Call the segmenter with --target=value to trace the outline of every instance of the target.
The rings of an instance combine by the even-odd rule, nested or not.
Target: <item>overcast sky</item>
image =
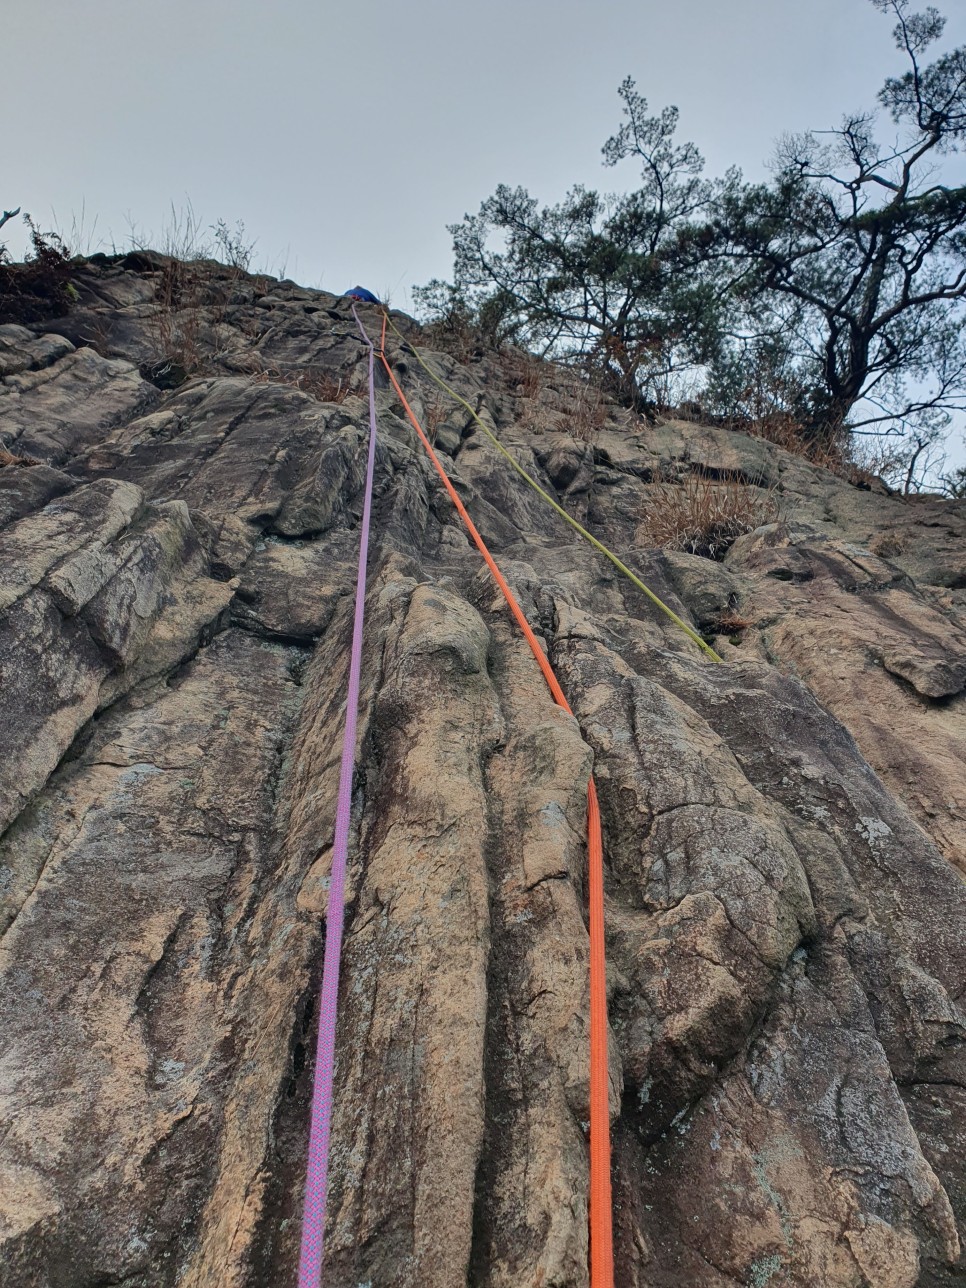
[[[654,111],[672,102],[681,109],[681,136],[697,142],[713,175],[733,164],[759,175],[778,132],[835,124],[843,111],[870,105],[885,75],[901,66],[887,20],[866,0],[553,0],[408,0],[404,3],[307,0],[3,0],[0,70],[4,133],[1,204],[23,206],[45,224],[55,218],[64,231],[85,212],[87,239],[123,244],[131,221],[144,232],[160,232],[170,205],[191,202],[203,225],[242,219],[262,265],[282,266],[301,282],[340,291],[358,282],[406,307],[409,286],[450,272],[448,224],[475,209],[499,182],[524,185],[543,199],[556,199],[575,181],[603,187],[634,185],[634,163],[604,171],[599,149],[621,120],[617,86],[630,73]],[[966,5],[947,3],[949,44],[966,41]]]
[[[603,170],[599,148],[621,121],[617,85],[630,73],[654,112],[671,102],[681,109],[680,137],[698,143],[712,176],[737,163],[749,176],[761,176],[778,133],[837,124],[843,112],[872,106],[884,77],[903,68],[888,21],[866,0],[457,0],[75,0],[1,0],[0,89],[4,125],[0,207],[21,206],[66,233],[83,220],[80,250],[123,248],[133,225],[147,238],[162,231],[169,208],[191,203],[202,225],[243,220],[259,266],[338,293],[359,282],[406,309],[411,285],[451,273],[449,224],[476,208],[498,183],[522,184],[543,200],[557,200],[574,181],[605,188],[631,188],[638,175],[632,162]],[[966,43],[966,3],[937,0],[949,19],[944,45]],[[9,240],[12,251],[23,250],[19,228]]]

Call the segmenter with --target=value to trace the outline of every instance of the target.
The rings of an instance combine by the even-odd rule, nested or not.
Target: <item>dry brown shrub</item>
[[[427,404],[424,414],[424,430],[431,443],[435,444],[437,434],[439,426],[446,418],[448,411],[447,405],[441,395],[437,394],[431,403]]]
[[[292,373],[288,383],[322,402],[341,404],[350,396],[365,396],[367,391],[363,386],[354,384],[347,378],[338,377],[329,372],[308,370],[302,372]]]
[[[297,389],[315,398],[321,402],[341,404],[350,396],[364,396],[367,391],[364,387],[352,383],[348,377],[339,377],[328,371],[311,368],[299,370],[282,371],[273,367],[260,367],[251,374],[254,383],[280,384]]]
[[[902,440],[863,438],[860,444],[855,442],[849,451],[846,463],[841,473],[847,481],[857,486],[868,486],[902,474],[909,459]]]
[[[203,282],[200,267],[171,259],[161,272],[155,295],[156,308],[152,318],[153,341],[161,361],[155,365],[160,376],[165,363],[173,373],[183,373],[183,377],[201,373],[206,369],[208,357],[202,341],[203,317]],[[174,375],[171,382],[177,382],[178,376]]]
[[[501,364],[509,382],[518,396],[526,398],[534,398],[538,396],[544,384],[544,364],[536,357],[522,350],[511,350],[502,355]]]
[[[847,452],[843,444],[837,441],[810,439],[800,424],[791,416],[785,413],[775,413],[757,420],[742,424],[735,424],[731,426],[754,437],[761,438],[782,448],[786,451],[822,468],[838,473],[847,467]]]
[[[714,623],[716,633],[730,636],[739,635],[755,624],[752,620],[744,618],[736,612],[732,610],[723,613],[717,617]]]
[[[605,426],[608,416],[608,402],[602,390],[592,384],[582,383],[577,387],[573,411],[565,417],[562,425],[576,440],[587,443],[593,442]]]
[[[78,294],[70,282],[72,267],[70,250],[57,234],[42,233],[28,215],[24,215],[30,230],[33,253],[31,258],[22,263],[11,263],[4,246],[0,243],[0,324],[11,323],[29,325],[68,313]]]
[[[6,467],[19,468],[26,468],[37,465],[41,462],[30,456],[16,454],[5,448],[0,447],[0,468]]]
[[[830,472],[854,486],[868,488],[894,470],[901,460],[901,454],[888,442],[877,447],[865,445],[858,451],[846,432],[833,439],[811,439],[794,418],[784,413],[776,413],[751,423],[732,427],[775,444],[786,451]]]
[[[869,543],[869,550],[875,555],[884,559],[890,559],[904,552],[906,546],[903,534],[894,530],[885,530],[874,535]]]
[[[155,293],[155,309],[151,321],[154,347],[160,359],[152,365],[147,377],[163,387],[173,387],[189,376],[211,374],[217,370],[217,360],[228,351],[221,345],[219,336],[228,315],[233,290],[244,274],[240,266],[203,259],[186,261],[171,257],[161,271]]]
[[[486,347],[479,329],[456,311],[426,324],[422,329],[423,343],[428,348],[448,353],[462,363],[468,363],[483,356]]]
[[[779,508],[771,491],[751,486],[733,474],[717,479],[693,473],[681,484],[660,484],[649,492],[647,511],[638,534],[649,545],[691,553],[713,559],[720,559],[740,535],[778,519]]]

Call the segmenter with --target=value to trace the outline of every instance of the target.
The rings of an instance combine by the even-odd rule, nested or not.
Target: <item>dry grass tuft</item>
[[[5,448],[0,447],[0,468],[6,467],[19,468],[27,468],[41,464],[38,460],[29,456],[16,454]]]
[[[860,450],[846,433],[831,439],[811,439],[791,415],[776,413],[745,425],[732,427],[772,443],[818,467],[825,469],[852,485],[861,488],[869,488],[894,471],[900,463],[901,453],[890,444],[876,448],[867,445]]]
[[[790,453],[837,474],[849,468],[846,451],[839,441],[809,439],[802,427],[792,416],[784,413],[774,413],[760,419],[742,424],[732,424],[732,428],[772,443]]]
[[[454,311],[425,325],[422,329],[422,344],[431,349],[448,353],[460,362],[465,364],[481,359],[487,350],[479,329],[459,313]]]
[[[182,378],[206,372],[210,359],[203,337],[205,319],[203,313],[205,286],[203,271],[200,267],[172,259],[165,266],[160,275],[155,295],[156,307],[152,320],[154,346],[161,359],[154,366],[182,372]]]
[[[720,615],[714,622],[715,633],[723,635],[738,636],[755,624],[752,620],[744,618],[735,611],[728,611]]]
[[[424,413],[424,430],[431,443],[435,444],[437,434],[439,426],[447,418],[448,410],[447,404],[440,394],[436,394],[432,402],[426,405]]]
[[[276,368],[269,367],[257,370],[252,375],[253,383],[279,384],[300,390],[321,402],[341,404],[350,396],[364,396],[367,392],[364,387],[354,384],[347,378],[341,378],[328,371],[311,368],[294,371],[281,371]]]
[[[147,376],[163,387],[174,387],[189,376],[217,374],[219,359],[228,351],[225,347],[225,326],[234,290],[245,274],[239,263],[222,264],[215,260],[169,258],[158,276],[151,326],[153,345],[159,359],[150,364],[151,372],[160,374],[160,380],[152,373]]]
[[[829,472],[855,488],[881,491],[883,487],[893,492],[910,490],[910,444],[905,438],[885,435],[880,439],[851,433],[846,429],[827,437],[814,438],[791,416],[785,413],[775,413],[756,421],[741,422],[733,420],[717,422],[732,430],[763,439],[808,462]],[[913,474],[911,491],[918,490],[919,485]]]
[[[544,365],[539,359],[523,350],[512,350],[502,355],[501,365],[509,382],[518,396],[526,398],[534,398],[538,396],[544,384]]]
[[[907,547],[903,534],[893,529],[889,529],[875,534],[869,542],[869,548],[870,552],[880,558],[887,559],[893,558],[903,553]]]
[[[639,537],[648,545],[687,552],[712,559],[720,559],[740,535],[778,519],[779,508],[771,492],[750,486],[735,476],[714,479],[698,474],[690,474],[683,484],[660,484],[649,492],[647,512],[639,530]]]
[[[573,410],[563,418],[561,427],[571,434],[578,442],[593,443],[606,424],[609,413],[608,401],[600,388],[592,384],[581,382],[576,390]]]

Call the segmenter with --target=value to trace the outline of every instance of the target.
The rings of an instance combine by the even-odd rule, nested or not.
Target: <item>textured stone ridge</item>
[[[548,489],[710,638],[726,661],[716,667],[569,532],[392,345],[390,357],[557,669],[577,717],[559,711],[387,388],[379,391],[380,432],[340,1022],[326,1281],[330,1288],[561,1288],[586,1285],[588,1006],[584,889],[586,784],[594,768],[605,828],[617,1276],[619,1288],[937,1288],[962,1282],[966,1204],[966,888],[966,504],[861,490],[756,439],[691,424],[644,427],[616,409],[590,427],[565,373],[546,368],[537,391],[498,359],[435,361]],[[78,310],[40,332],[0,326],[0,438],[35,465],[0,469],[0,1287],[258,1288],[293,1282],[365,453],[364,352],[344,300],[208,266],[173,307],[163,259],[147,254],[80,269]],[[773,491],[782,519],[738,540],[721,563],[646,548],[640,527],[654,488],[694,472],[737,474]],[[205,373],[179,384],[192,347]]]

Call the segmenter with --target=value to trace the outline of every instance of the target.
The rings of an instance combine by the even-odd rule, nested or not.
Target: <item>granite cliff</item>
[[[387,353],[555,665],[578,719],[559,711],[387,387],[382,392],[341,1014],[326,1281],[333,1288],[562,1288],[587,1284],[587,949],[583,887],[587,775],[596,773],[605,834],[617,1279],[620,1288],[937,1288],[962,1282],[966,1203],[966,503],[857,486],[757,438],[693,423],[647,426],[604,404],[589,419],[582,391],[564,371],[435,353],[438,370],[489,419],[516,457],[710,640],[726,663],[714,665],[523,485],[394,340]],[[346,300],[210,265],[203,272],[146,253],[77,267],[73,311],[42,324],[0,328],[0,588],[0,1284],[5,1288],[258,1288],[293,1281],[365,449],[365,355]],[[644,520],[655,497],[696,478],[728,478],[778,510],[716,561],[650,546]]]

